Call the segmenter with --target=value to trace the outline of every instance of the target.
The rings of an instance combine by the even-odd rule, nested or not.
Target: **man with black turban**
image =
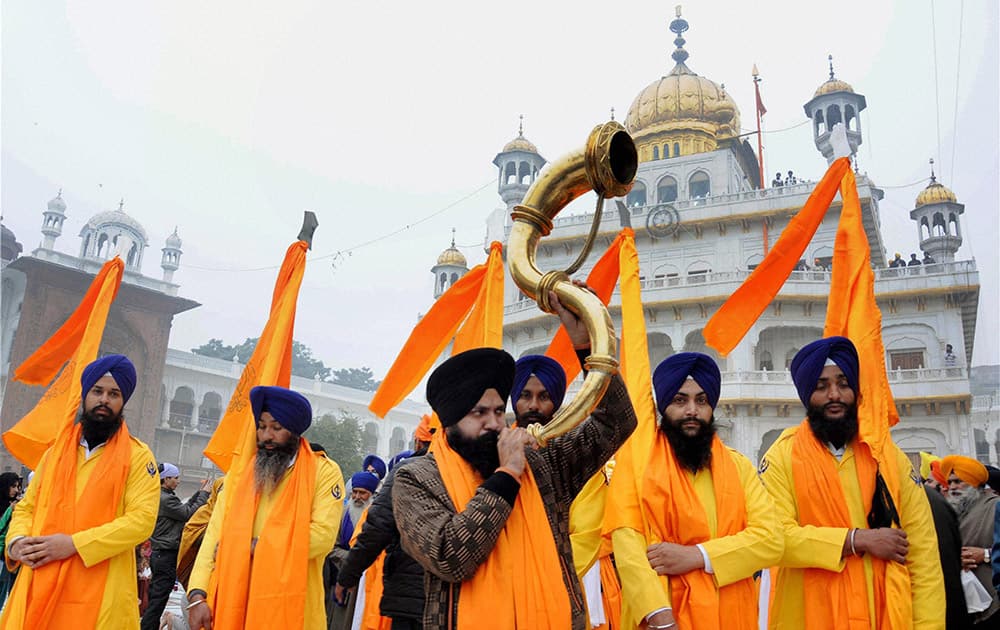
[[[235,478],[229,478],[220,492],[189,580],[190,627],[194,630],[216,626],[224,628],[275,627],[294,629],[327,628],[322,572],[325,554],[332,548],[343,511],[344,482],[339,466],[322,454],[314,452],[303,435],[313,419],[310,402],[299,393],[277,386],[258,386],[250,389],[249,400],[256,426],[256,451],[252,463]]]
[[[897,498],[892,495],[869,445],[859,438],[858,409],[861,392],[858,353],[849,338],[832,336],[812,342],[796,353],[789,370],[807,416],[803,422],[784,431],[761,460],[759,470],[785,532],[785,549],[774,584],[774,596],[770,617],[770,628],[820,628],[863,627],[877,630],[904,627],[916,630],[944,628],[945,596],[936,534],[928,501],[908,458],[889,438],[882,450],[890,456],[881,466],[894,465],[900,481]]]
[[[724,445],[716,434],[714,414],[720,397],[721,375],[715,360],[704,354],[686,351],[667,358],[653,371],[653,387],[660,420],[638,495],[626,506],[628,515],[612,533],[616,561],[622,580],[623,605],[632,619],[643,620],[648,628],[677,628],[681,630],[728,627],[737,630],[756,628],[758,612],[754,573],[780,560],[784,540],[769,498],[751,462],[739,452]]]
[[[434,435],[429,454],[397,469],[393,505],[403,548],[427,570],[424,628],[562,628],[583,629],[587,622],[579,581],[575,573],[568,531],[568,511],[574,497],[635,429],[636,418],[622,380],[616,375],[592,416],[571,431],[539,449],[524,428],[505,426],[506,401],[515,377],[514,359],[501,349],[481,348],[457,354],[439,366],[429,377],[426,396],[445,430]],[[588,343],[585,326],[552,295],[553,303],[575,346],[580,347]]]
[[[149,447],[129,434],[123,409],[136,388],[136,369],[124,355],[108,355],[89,364],[81,374],[82,408],[78,422],[64,430],[41,459],[23,499],[16,505],[8,533],[7,558],[13,566],[22,565],[0,623],[1,628],[139,628],[134,547],[148,538],[155,524],[159,505],[159,487],[156,463]]]

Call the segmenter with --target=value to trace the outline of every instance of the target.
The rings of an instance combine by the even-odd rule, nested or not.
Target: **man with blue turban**
[[[883,450],[887,455],[880,465],[868,444],[860,439],[858,415],[862,378],[856,346],[846,337],[832,336],[808,344],[795,355],[789,370],[807,419],[782,433],[761,460],[759,470],[785,534],[785,550],[775,579],[770,628],[813,628],[844,627],[862,624],[875,630],[900,627],[919,629],[944,628],[945,592],[933,519],[927,498],[907,456],[888,438]],[[893,496],[879,468],[895,465],[899,481],[898,496]]]
[[[561,407],[567,386],[565,372],[560,364],[555,360],[543,355],[527,355],[516,361],[514,378],[510,397],[514,411],[517,425],[523,427],[536,423],[543,425],[547,424],[557,410]]]
[[[256,427],[256,450],[252,466],[235,479],[230,479],[219,496],[189,580],[190,627],[194,630],[216,623],[225,627],[249,627],[265,608],[287,620],[286,628],[326,628],[322,570],[325,556],[333,546],[343,509],[344,482],[339,466],[322,454],[314,451],[302,434],[310,427],[313,415],[311,405],[303,395],[283,387],[259,386],[250,389],[249,400]]]
[[[114,353],[87,364],[81,375],[82,406],[78,421],[61,434],[40,460],[33,480],[14,511],[8,534],[7,557],[12,566],[22,565],[0,625],[7,627],[55,628],[62,627],[115,628],[138,627],[137,589],[134,547],[148,538],[156,521],[159,498],[157,467],[149,447],[130,435],[124,420],[124,409],[136,386],[136,370],[130,359]]]
[[[757,628],[757,588],[753,578],[755,572],[773,565],[780,559],[784,542],[771,503],[752,463],[741,453],[724,445],[716,433],[714,413],[720,397],[721,375],[715,360],[704,354],[684,351],[661,362],[653,373],[653,387],[660,420],[637,495],[615,522],[612,538],[617,565],[621,576],[623,605],[634,619],[645,620],[648,628],[676,628],[682,630],[707,627]]]

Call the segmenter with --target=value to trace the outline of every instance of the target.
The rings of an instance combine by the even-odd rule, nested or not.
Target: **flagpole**
[[[756,103],[755,104],[757,128],[759,174],[759,182],[761,190],[765,188],[765,178],[763,148],[762,143],[761,120],[762,116],[766,111],[763,105],[759,90],[760,76],[755,63],[752,69],[752,75],[755,88]],[[763,253],[766,257],[769,249],[769,239],[768,232],[767,217],[763,218],[762,225]]]

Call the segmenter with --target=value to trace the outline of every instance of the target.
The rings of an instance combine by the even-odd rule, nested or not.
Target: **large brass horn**
[[[571,402],[564,404],[547,425],[532,424],[526,429],[541,444],[572,429],[589,415],[601,399],[618,368],[616,339],[610,316],[605,306],[595,295],[572,284],[566,271],[540,272],[535,264],[537,247],[541,238],[551,232],[554,218],[568,203],[592,189],[599,195],[598,208],[605,198],[624,196],[631,189],[638,165],[637,151],[632,139],[623,126],[612,121],[593,128],[583,148],[563,157],[542,174],[530,187],[522,203],[512,210],[513,224],[508,241],[507,256],[509,270],[516,285],[545,312],[555,312],[549,302],[549,292],[554,291],[560,302],[584,321],[591,341],[591,353],[585,363],[588,372],[580,391]],[[584,252],[568,273],[573,273],[582,261],[596,233],[599,213]]]

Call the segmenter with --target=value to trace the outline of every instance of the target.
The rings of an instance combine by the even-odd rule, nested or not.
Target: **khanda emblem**
[[[335,499],[339,500],[342,496],[342,491],[339,483],[333,487],[332,491],[332,495]]]
[[[156,468],[152,462],[147,462],[147,467],[146,465],[147,472],[150,476],[154,476],[156,473]]]

